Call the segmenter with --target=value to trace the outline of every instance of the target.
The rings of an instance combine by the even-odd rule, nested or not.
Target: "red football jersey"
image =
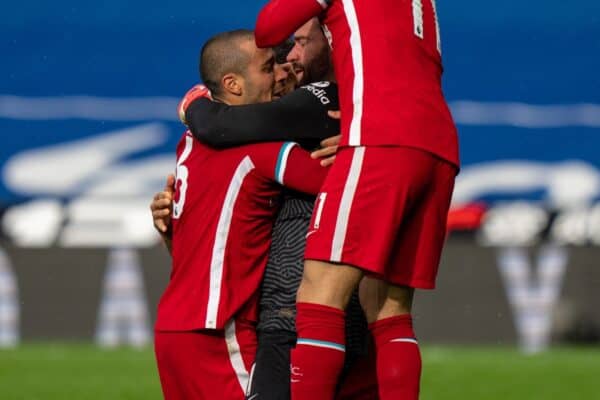
[[[203,145],[186,132],[177,147],[176,189],[173,208],[172,269],[170,282],[159,304],[156,331],[184,331],[200,329],[222,329],[227,321],[236,314],[252,320],[257,318],[257,297],[266,262],[281,185],[312,194],[317,193],[327,172],[316,160],[311,159],[309,153],[292,143],[263,143],[222,150],[216,150]]]
[[[441,88],[442,70],[440,36],[434,0],[271,0],[259,14],[255,31],[257,46],[270,47],[281,42],[312,17],[321,15],[323,28],[332,48],[335,74],[339,85],[342,137],[342,145],[361,146],[402,145],[426,150],[458,166],[459,162],[457,132]]]

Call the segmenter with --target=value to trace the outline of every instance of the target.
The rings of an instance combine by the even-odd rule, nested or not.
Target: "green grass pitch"
[[[572,348],[559,348],[534,356],[523,355],[512,349],[491,347],[424,347],[423,352],[424,371],[422,382],[421,399],[450,400],[456,399],[501,400],[521,399],[525,400],[570,399],[600,399],[600,347]],[[97,400],[162,399],[152,349],[136,350],[123,349],[113,350],[100,350],[93,345],[55,344],[25,344],[14,350],[0,350],[0,399],[5,400]]]

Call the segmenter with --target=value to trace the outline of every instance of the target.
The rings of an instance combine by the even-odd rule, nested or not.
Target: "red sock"
[[[297,310],[296,325],[298,338],[296,346],[291,353],[291,400],[333,400],[339,376],[343,365],[345,354],[345,314],[342,310],[322,305],[307,303],[297,303]]]
[[[403,315],[384,319],[371,323],[369,327],[374,337],[377,357],[377,372],[380,400],[416,400],[419,396],[419,390],[421,370],[421,358],[418,344],[416,340],[412,326],[412,319],[410,315]]]

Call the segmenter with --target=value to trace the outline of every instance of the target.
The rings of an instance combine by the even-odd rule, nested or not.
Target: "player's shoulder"
[[[177,147],[177,151],[178,153],[186,148],[208,148],[208,147],[196,139],[191,131],[188,129],[183,132],[179,140]]]
[[[208,162],[216,164],[222,164],[230,162],[232,158],[236,158],[233,155],[221,157],[213,157],[219,150],[212,148],[196,139],[190,130],[186,130],[182,135],[176,147],[176,154],[178,162],[192,162],[196,164]]]
[[[186,147],[190,147],[194,143],[187,143],[192,141],[193,137],[190,131],[186,130],[181,135],[177,145],[176,150],[178,154],[182,152],[183,152]]]

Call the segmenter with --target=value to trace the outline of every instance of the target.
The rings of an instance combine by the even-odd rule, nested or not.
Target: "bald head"
[[[254,33],[250,30],[242,29],[221,33],[214,36],[206,42],[202,49],[200,57],[200,75],[203,82],[211,91],[215,96],[219,96],[222,92],[221,80],[223,76],[229,73],[244,75],[247,68],[251,60],[251,54],[247,51],[249,42],[254,46]]]

